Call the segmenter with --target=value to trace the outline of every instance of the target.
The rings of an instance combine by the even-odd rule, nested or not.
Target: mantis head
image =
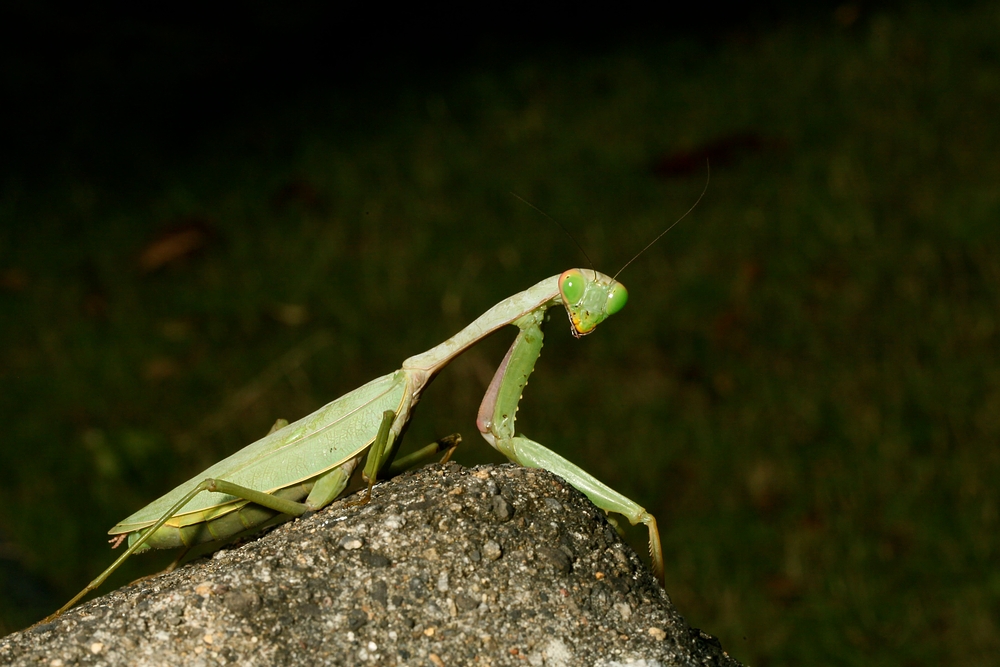
[[[561,274],[558,280],[559,291],[568,314],[572,326],[571,331],[578,338],[591,332],[609,316],[621,310],[627,302],[628,294],[624,286],[612,278],[593,271],[593,278],[587,277],[580,269],[570,269]]]

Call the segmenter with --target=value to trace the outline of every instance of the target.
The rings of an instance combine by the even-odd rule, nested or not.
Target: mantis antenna
[[[703,190],[697,199],[688,210],[658,235],[619,269],[613,276],[614,280],[626,268],[675,226],[690,214],[700,203],[707,191],[710,180],[710,163],[706,158],[706,180]],[[588,261],[596,278],[597,274],[596,267],[589,255],[575,237],[557,220],[530,202],[511,191],[510,194],[548,219],[555,224],[571,239]]]
[[[573,242],[581,251],[590,265],[595,275],[595,281],[597,276],[596,267],[588,254],[582,246],[577,240],[561,223],[533,204],[511,191],[510,194],[548,219],[559,227]]]
[[[706,182],[702,192],[696,201],[688,210],[650,242],[623,266],[619,270],[613,277],[615,279],[624,269],[653,245],[664,235],[692,212],[698,205],[707,191],[710,179],[710,164],[706,158],[706,167],[707,171]]]

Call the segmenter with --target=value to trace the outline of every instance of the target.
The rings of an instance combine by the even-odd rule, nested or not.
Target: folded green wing
[[[108,534],[128,533],[152,524],[197,484],[208,478],[217,478],[254,489],[269,492],[303,482],[337,466],[356,456],[373,442],[385,410],[400,411],[406,393],[407,373],[401,370],[378,378],[339,398],[307,416],[249,445],[192,478],[130,516],[112,528]],[[216,513],[213,509],[224,511],[238,499],[226,494],[204,492],[193,498],[176,517],[182,523],[196,522]]]

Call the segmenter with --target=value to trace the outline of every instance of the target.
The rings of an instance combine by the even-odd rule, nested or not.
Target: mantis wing
[[[243,486],[268,493],[312,479],[362,453],[374,440],[385,410],[392,410],[406,418],[409,412],[409,373],[401,370],[378,378],[339,398],[307,416],[247,446],[205,470],[117,524],[108,533],[113,535],[132,532],[153,524],[173,505],[206,478],[218,478]],[[246,502],[226,494],[205,492],[197,495],[173,518],[177,525],[196,523],[232,510]]]

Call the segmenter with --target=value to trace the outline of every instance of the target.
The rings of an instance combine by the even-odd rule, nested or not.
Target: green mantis
[[[590,498],[599,508],[625,516],[633,525],[641,522],[648,527],[653,569],[662,583],[663,559],[656,521],[646,510],[563,457],[514,431],[515,414],[524,388],[538,358],[543,340],[543,322],[548,308],[565,307],[574,337],[591,333],[599,323],[623,308],[629,295],[622,284],[598,271],[571,269],[500,302],[448,340],[403,362],[401,369],[375,379],[293,423],[278,422],[271,433],[212,466],[117,524],[108,533],[129,544],[126,551],[74,598],[52,615],[58,616],[96,588],[132,554],[151,548],[188,548],[202,543],[219,542],[279,518],[289,518],[320,509],[342,494],[360,461],[367,457],[364,474],[368,482],[368,495],[378,476],[390,474],[401,437],[426,385],[453,359],[486,336],[511,323],[520,330],[488,388],[478,413],[477,425],[485,440],[515,463],[552,470]],[[425,455],[454,443],[440,442],[422,450]]]
[[[375,482],[445,448],[448,457],[461,438],[452,435],[397,461],[396,456],[401,439],[424,388],[455,357],[505,325],[517,326],[518,334],[491,381],[478,412],[477,427],[487,442],[510,460],[523,466],[543,468],[559,475],[606,512],[621,514],[633,525],[643,523],[649,532],[649,550],[655,575],[664,584],[664,561],[656,520],[649,512],[568,460],[536,442],[514,432],[515,416],[524,388],[541,351],[546,311],[561,304],[569,316],[572,334],[577,338],[592,332],[598,324],[625,307],[629,294],[616,279],[593,270],[570,269],[500,302],[448,340],[403,362],[402,369],[375,379],[291,424],[279,419],[269,434],[197,475],[117,524],[109,531],[116,546],[127,539],[128,549],[79,593],[46,620],[57,617],[103,583],[130,555],[152,548],[191,548],[200,544],[221,543],[245,532],[321,509],[342,495],[362,458],[366,460],[363,477],[368,483],[366,495],[358,502],[368,502]],[[692,211],[706,193],[709,182],[693,205],[622,267],[622,271]]]

